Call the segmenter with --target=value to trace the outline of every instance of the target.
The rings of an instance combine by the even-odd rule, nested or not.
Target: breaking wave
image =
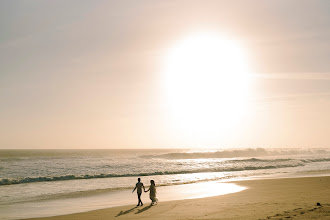
[[[175,159],[191,159],[214,158],[225,158],[248,157],[254,157],[269,156],[302,155],[326,154],[330,154],[330,151],[322,150],[312,150],[292,149],[282,150],[284,149],[277,150],[273,149],[267,150],[263,148],[258,148],[254,149],[250,148],[249,149],[233,150],[224,150],[212,152],[183,152],[169,153],[157,155],[145,155],[140,157],[147,158],[152,158]]]
[[[182,174],[198,173],[211,172],[226,172],[239,171],[250,170],[271,169],[275,169],[280,168],[291,167],[304,166],[304,163],[296,163],[294,164],[287,164],[260,166],[249,166],[230,168],[219,167],[217,168],[207,168],[191,170],[170,171],[156,172],[145,173],[123,174],[107,174],[85,175],[68,175],[60,176],[38,177],[14,178],[10,179],[8,178],[0,180],[0,185],[7,185],[37,182],[57,181],[70,180],[86,179],[103,178],[124,177],[147,176],[161,175]]]

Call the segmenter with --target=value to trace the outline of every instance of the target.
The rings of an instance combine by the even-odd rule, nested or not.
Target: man
[[[142,188],[143,188],[145,192],[145,188],[142,182],[140,182],[141,180],[142,179],[138,178],[138,183],[136,183],[136,185],[132,192],[133,193],[137,188],[138,201],[138,205],[136,206],[140,206],[140,203],[142,207],[143,205],[143,204],[141,200]]]

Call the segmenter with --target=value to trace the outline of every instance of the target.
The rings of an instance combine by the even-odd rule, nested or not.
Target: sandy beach
[[[65,220],[71,220],[80,219],[84,220],[93,219],[330,219],[330,176],[318,177],[287,178],[279,179],[250,180],[235,182],[235,184],[248,188],[241,192],[206,198],[160,202],[154,206],[150,206],[149,201],[145,203],[143,207],[137,207],[133,205],[124,206],[68,215],[42,218],[36,218],[39,220],[50,220],[54,219]]]

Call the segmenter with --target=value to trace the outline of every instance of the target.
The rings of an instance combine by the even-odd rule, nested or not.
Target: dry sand
[[[234,182],[249,189],[236,193],[213,197],[197,199],[160,202],[155,206],[145,203],[144,207],[136,207],[132,205],[105,209],[62,216],[43,218],[39,218],[39,220],[76,220],[131,219],[215,219],[301,219],[330,219],[330,176],[323,177],[313,177],[295,178],[254,180]],[[317,206],[318,202],[322,206]]]

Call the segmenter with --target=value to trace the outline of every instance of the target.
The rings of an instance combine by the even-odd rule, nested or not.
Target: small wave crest
[[[305,163],[321,162],[326,162],[330,161],[330,158],[321,158],[317,159],[302,159],[301,161]]]
[[[263,159],[253,158],[250,158],[246,159],[241,159],[233,160],[229,160],[229,162],[284,162],[290,161],[294,160],[289,158],[285,159]]]

